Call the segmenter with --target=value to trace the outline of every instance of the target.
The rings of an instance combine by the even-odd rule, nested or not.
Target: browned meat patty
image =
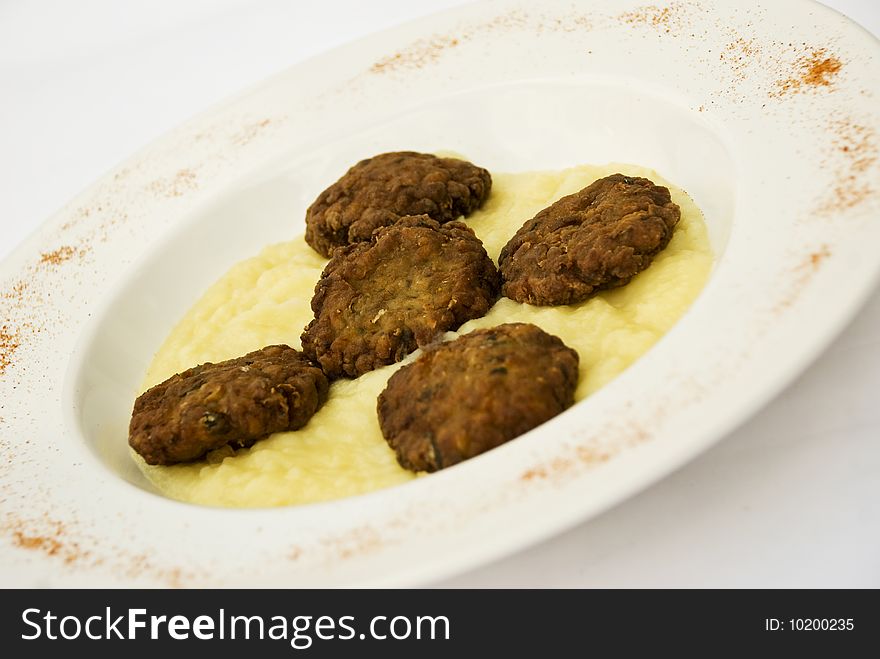
[[[425,215],[402,218],[394,225],[377,230],[370,242],[359,243],[336,250],[317,284],[311,305],[316,317],[301,334],[304,353],[320,364],[329,377],[355,377],[381,366],[399,361],[417,348],[433,341],[440,333],[458,328],[462,323],[485,314],[497,298],[500,281],[494,264],[471,229],[460,222],[438,223]]]
[[[441,224],[469,214],[479,207],[489,195],[491,184],[490,172],[466,161],[453,158],[439,158],[433,155],[413,152],[393,152],[381,154],[357,163],[340,179],[320,194],[307,211],[305,240],[320,254],[328,257],[336,247],[369,240],[375,228],[391,225],[402,216],[426,214]]]
[[[403,467],[415,471],[435,471],[455,464],[503,444],[548,420],[572,405],[578,378],[578,355],[558,338],[531,324],[511,323],[472,332],[452,341],[427,350],[420,358],[397,371],[389,380],[377,403],[379,421],[382,432]]]
[[[129,428],[129,444],[150,465],[165,465],[196,460],[212,450],[225,446],[246,447],[271,433],[298,429],[305,425],[327,398],[328,382],[323,372],[300,352],[285,345],[274,345],[249,353],[245,356],[217,363],[206,363],[175,375],[150,389],[137,398]]]
[[[579,192],[562,198],[525,223],[501,250],[499,266],[503,281],[502,294],[516,301],[537,305],[562,305],[582,301],[600,290],[624,285],[635,275],[648,267],[656,254],[666,247],[680,218],[680,209],[671,199],[667,188],[655,185],[648,179],[615,174],[596,181]]]

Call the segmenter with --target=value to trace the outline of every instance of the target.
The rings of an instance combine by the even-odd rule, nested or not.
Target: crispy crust
[[[164,465],[197,460],[210,451],[224,446],[245,447],[272,433],[297,429],[303,426],[326,400],[329,384],[323,372],[300,352],[285,345],[267,346],[238,358],[217,363],[206,363],[175,375],[145,392],[136,399],[129,430],[129,444],[150,465]]]
[[[471,229],[460,222],[438,223],[425,215],[403,218],[394,225],[377,230],[370,242],[356,244],[337,250],[323,272],[311,303],[315,318],[301,334],[304,353],[321,365],[328,377],[355,377],[381,366],[399,361],[418,347],[427,345],[443,332],[455,329],[468,320],[484,315],[498,297],[500,281],[494,264]]]
[[[469,333],[455,340],[427,350],[420,358],[397,371],[378,398],[377,411],[382,432],[403,467],[415,471],[434,471],[450,466],[505,443],[557,415],[573,403],[578,377],[578,355],[558,338],[531,324],[511,323]]]
[[[443,224],[469,214],[478,208],[488,196],[491,188],[491,177],[488,171],[463,160],[407,151],[386,153],[358,162],[342,177],[319,195],[306,212],[306,243],[328,258],[336,247],[370,240],[375,229],[392,224],[403,216],[424,214]]]
[[[502,294],[516,301],[537,305],[561,305],[583,301],[600,290],[624,285],[635,275],[649,266],[656,254],[666,247],[680,218],[680,208],[672,202],[668,188],[654,185],[649,179],[615,174],[598,180],[579,192],[562,198],[524,224],[503,248],[498,262],[503,281]]]

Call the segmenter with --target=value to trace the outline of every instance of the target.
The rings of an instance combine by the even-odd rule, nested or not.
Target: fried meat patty
[[[414,362],[403,367],[392,376],[376,402],[382,434],[397,454],[398,462],[406,469],[432,472],[455,464],[505,443],[557,415],[573,403],[578,377],[578,355],[558,338],[531,324],[511,323],[471,332],[455,340],[430,348]]]
[[[308,244],[325,257],[329,257],[335,248],[370,239],[375,229],[393,224],[402,216],[426,214],[441,224],[469,214],[478,208],[488,196],[491,188],[491,177],[488,171],[463,160],[452,158],[442,158],[429,154],[405,151],[386,153],[360,161],[336,182],[322,192],[307,210],[305,239]]]
[[[483,316],[497,299],[500,282],[496,268],[480,241],[469,227],[457,221],[440,224],[425,215],[402,218],[393,225],[377,230],[370,241],[358,243],[336,250],[317,284],[311,304],[315,317],[301,335],[303,350],[307,356],[319,363],[328,377],[355,377],[381,366],[399,361],[417,348],[433,341],[440,333],[455,329],[468,320]]]
[[[649,266],[654,258],[669,242],[680,217],[680,209],[671,199],[668,188],[654,185],[649,179],[614,174],[596,181],[582,190],[559,200],[525,223],[502,249],[499,260],[499,269],[503,279],[502,294],[516,301],[537,305],[563,305],[582,301],[600,290],[624,285],[634,276]]]
[[[149,389],[136,399],[129,429],[129,444],[150,465],[165,465],[196,460],[212,450],[225,446],[246,447],[271,433],[298,429],[304,426],[325,401],[328,393],[328,380],[320,369],[300,352],[285,345],[272,345],[237,358],[217,363],[206,363],[184,371]]]

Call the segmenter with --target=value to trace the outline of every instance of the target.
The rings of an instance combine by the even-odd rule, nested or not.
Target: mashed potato
[[[578,191],[598,178],[617,172],[647,178],[670,189],[673,201],[681,207],[682,217],[670,243],[649,268],[623,287],[602,293],[582,303],[563,307],[532,307],[501,298],[485,317],[467,323],[448,338],[479,328],[513,321],[530,322],[561,338],[580,354],[580,379],[575,400],[581,400],[610,381],[646,352],[682,315],[705,284],[713,261],[702,214],[690,198],[651,170],[629,165],[579,166],[558,172],[493,174],[493,190],[485,206],[467,219],[495,262],[504,244],[527,219],[560,197]],[[292,505],[347,497],[409,481],[417,476],[401,468],[381,435],[376,414],[376,399],[399,363],[369,373],[353,381],[336,381],[331,387],[329,401],[302,430],[276,434],[244,450],[223,449],[210,454],[205,462],[171,466],[149,466],[133,454],[147,478],[162,492],[171,498],[208,505],[244,507]],[[149,369],[144,389],[196,364],[235,357],[270,344],[285,343],[298,348],[300,332],[311,319],[310,299],[325,262],[301,238],[268,247],[259,255],[237,264],[196,303],[162,345]]]

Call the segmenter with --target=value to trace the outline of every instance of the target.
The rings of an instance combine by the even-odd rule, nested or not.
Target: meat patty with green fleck
[[[680,218],[680,209],[671,199],[669,190],[644,178],[614,174],[598,180],[579,192],[563,197],[525,223],[502,249],[499,259],[499,268],[503,279],[502,294],[516,301],[536,305],[564,305],[583,301],[600,290],[621,286],[650,265],[656,255],[666,247]]]
[[[458,221],[441,224],[424,215],[402,218],[394,225],[377,230],[371,240],[336,250],[317,283],[311,304],[315,317],[301,335],[303,352],[319,363],[329,378],[355,377],[379,367],[397,362],[413,351],[432,342],[443,332],[456,329],[467,320],[484,316],[498,297],[500,282],[496,268],[479,239],[469,227]]]
[[[202,364],[178,374],[144,392],[135,402],[129,430],[129,444],[150,465],[165,465],[196,460],[211,451],[228,445],[236,448],[249,446],[272,433],[299,429],[304,426],[327,399],[329,382],[321,369],[299,351],[284,345],[272,345],[228,361]]]
[[[335,248],[369,240],[377,228],[391,225],[403,216],[425,214],[441,224],[468,215],[482,205],[491,190],[491,177],[488,171],[464,160],[408,151],[382,154],[360,161],[338,180],[320,194],[307,211],[305,241],[324,257],[329,257]]]
[[[573,404],[578,377],[578,354],[556,337],[531,324],[511,323],[471,332],[455,340],[427,349],[424,354],[392,375],[376,403],[381,432],[396,453],[399,463],[408,470],[431,472],[451,466],[503,444],[552,418]]]

